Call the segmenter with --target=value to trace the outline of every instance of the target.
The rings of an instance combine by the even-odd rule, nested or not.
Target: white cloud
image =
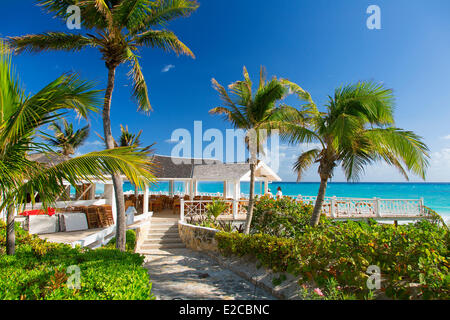
[[[170,70],[175,68],[175,65],[169,64],[170,65],[166,65],[161,71],[161,72],[165,73],[169,71],[170,71]]]
[[[431,153],[430,165],[426,177],[426,182],[450,182],[450,148],[445,148]],[[277,172],[284,181],[296,181],[296,174],[293,170],[293,166],[300,153],[318,145],[304,145],[298,146],[280,145],[280,149],[279,158],[280,164],[278,172]],[[361,177],[361,182],[405,182],[404,177],[394,168],[386,164],[380,162],[366,167],[364,173]],[[302,181],[311,182],[316,182],[320,180],[317,172],[317,164],[314,164],[303,176]],[[341,168],[336,168],[333,180],[335,182],[345,182],[346,180]],[[410,181],[415,182],[419,182],[423,181],[421,178],[409,173]]]
[[[442,138],[446,140],[450,140],[450,135],[449,135],[442,137]]]

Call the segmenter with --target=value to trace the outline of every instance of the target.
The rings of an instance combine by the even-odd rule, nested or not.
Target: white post
[[[169,196],[173,197],[174,193],[174,182],[175,181],[171,180],[169,182]]]
[[[149,188],[146,184],[144,188],[143,209],[143,214],[144,214],[148,213],[149,203]]]
[[[420,206],[419,211],[420,209],[419,213],[420,215],[424,215],[425,212],[424,199],[422,196],[420,199]]]
[[[336,217],[335,206],[336,202],[336,198],[334,195],[331,200],[330,209],[330,214],[331,218],[335,218]]]
[[[190,182],[186,181],[184,183],[184,194],[187,195],[189,194],[189,183]]]
[[[374,198],[375,208],[374,207],[376,217],[381,218],[382,216],[381,212],[380,199],[378,198]]]
[[[228,186],[227,185],[227,181],[224,181],[223,184],[223,198],[226,200],[228,196],[227,192],[228,190],[227,191]]]
[[[197,196],[198,194],[198,185],[196,180],[194,180],[193,183],[193,190],[194,196]]]
[[[181,198],[180,201],[180,219],[183,223],[184,221],[185,202],[184,198]]]
[[[269,190],[268,185],[269,184],[268,180],[265,180],[264,183],[264,195],[268,193],[268,188]]]
[[[190,200],[193,200],[194,196],[194,188],[193,186],[194,182],[192,179],[189,184],[189,190],[190,190],[189,192]]]
[[[238,212],[239,200],[238,202],[235,198],[233,201],[233,219],[236,220],[237,218],[238,213],[240,212]]]

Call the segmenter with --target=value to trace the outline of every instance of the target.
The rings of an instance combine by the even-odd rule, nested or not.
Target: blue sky
[[[269,75],[287,78],[308,90],[319,105],[340,85],[361,80],[373,80],[382,82],[388,87],[394,89],[397,104],[396,113],[397,126],[414,131],[423,137],[431,150],[432,158],[427,181],[450,182],[450,2],[446,0],[399,0],[381,1],[347,0],[343,1],[321,0],[280,0],[276,2],[256,0],[199,0],[201,8],[189,18],[175,21],[168,26],[196,53],[196,60],[150,49],[141,50],[141,63],[150,91],[150,99],[155,111],[149,116],[137,113],[135,103],[131,98],[127,65],[119,68],[112,109],[113,134],[120,134],[120,124],[128,125],[131,131],[143,130],[142,141],[147,144],[156,142],[157,154],[170,154],[174,145],[168,142],[174,129],[183,128],[193,131],[194,121],[203,121],[203,129],[215,128],[223,130],[230,127],[219,118],[210,116],[207,111],[221,102],[211,86],[211,77],[226,85],[241,78],[243,65],[256,80],[260,65],[266,66]],[[107,72],[96,50],[86,50],[79,53],[44,53],[36,55],[25,54],[14,58],[16,68],[28,92],[35,92],[62,73],[72,71],[79,72],[83,78],[96,81],[99,88],[105,88]],[[45,13],[31,1],[1,1],[0,37],[59,30],[69,31],[62,22]],[[281,150],[281,165],[279,173],[285,181],[296,180],[291,170],[293,159],[301,152],[301,147],[282,145]],[[404,181],[395,171],[382,164],[367,169],[362,181]],[[94,132],[102,132],[101,115],[94,115],[91,119],[92,133],[88,143],[78,151],[87,152],[103,147]],[[369,5],[377,5],[381,8],[382,30],[369,30],[366,26],[367,15],[366,10]],[[318,181],[316,169],[312,168],[305,176],[305,181]],[[334,181],[343,181],[343,175],[337,170]]]

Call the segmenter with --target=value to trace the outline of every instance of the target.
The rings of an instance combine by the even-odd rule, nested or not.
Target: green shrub
[[[113,299],[130,300],[144,300],[153,299],[148,273],[142,265],[145,257],[129,252],[124,253],[114,249],[103,248],[92,250],[79,247],[73,248],[67,245],[50,243],[35,236],[30,235],[17,226],[17,240],[16,253],[13,257],[0,253],[0,300],[10,299],[15,300],[21,299],[70,300],[109,300]],[[76,266],[80,268],[81,284],[79,289],[69,289],[67,284],[70,276],[67,269],[71,266]],[[0,221],[0,244],[2,248],[5,244],[5,224]]]
[[[271,235],[279,237],[292,237],[304,231],[305,227],[309,224],[313,209],[311,205],[296,201],[289,197],[284,197],[281,199],[276,200],[271,197],[263,196],[255,201],[254,214],[251,227],[251,233],[259,233]],[[330,222],[325,216],[321,216],[321,223],[325,224]]]
[[[126,233],[126,250],[132,252],[134,252],[136,248],[136,244],[137,240],[136,233],[134,230],[127,230]],[[110,248],[115,248],[116,244],[116,239],[114,236],[110,241],[105,247]]]
[[[336,222],[314,228],[305,226],[304,231],[291,238],[283,238],[265,234],[247,235],[221,232],[216,235],[219,248],[224,255],[250,255],[256,257],[262,265],[276,272],[286,272],[301,276],[302,280],[300,284],[313,283],[326,292],[330,292],[337,289],[345,295],[360,298],[371,298],[374,293],[367,289],[368,267],[372,265],[380,267],[383,280],[380,294],[397,299],[421,298],[426,299],[450,299],[450,288],[449,261],[449,235],[447,231],[427,221],[422,221],[415,224],[395,226],[382,224],[370,224],[363,222]],[[416,284],[413,289],[409,284]],[[334,283],[334,287],[330,287],[330,283]]]

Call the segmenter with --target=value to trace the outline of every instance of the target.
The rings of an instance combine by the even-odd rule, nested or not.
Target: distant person
[[[271,197],[274,195],[272,194],[270,189],[269,188],[266,194],[267,196]]]
[[[279,199],[281,199],[283,196],[281,187],[278,187],[277,190],[276,198]]]

